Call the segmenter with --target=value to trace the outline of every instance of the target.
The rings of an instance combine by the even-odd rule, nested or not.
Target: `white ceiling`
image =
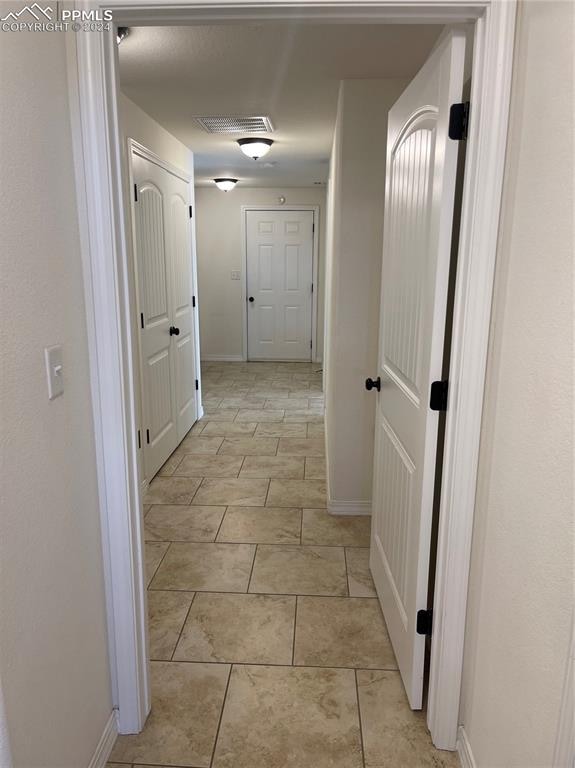
[[[326,181],[340,80],[364,78],[410,78],[419,70],[442,28],[430,25],[304,25],[283,23],[244,26],[136,27],[119,47],[121,88],[125,94],[195,152],[197,184],[209,184],[214,176],[235,176],[246,186],[307,186]],[[270,115],[276,131],[267,135],[276,142],[265,159],[256,162],[243,156],[234,140],[244,135],[208,135],[192,118],[202,115]]]

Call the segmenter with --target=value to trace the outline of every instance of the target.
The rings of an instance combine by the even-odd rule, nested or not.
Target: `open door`
[[[370,566],[410,705],[414,710],[422,707],[425,649],[425,636],[417,632],[417,612],[427,608],[428,580],[438,426],[438,413],[430,408],[431,384],[441,377],[445,327],[458,147],[448,136],[450,105],[461,101],[464,75],[465,32],[449,30],[442,36],[426,63],[389,112],[387,147],[386,186],[378,376],[380,380],[376,416],[372,526]]]

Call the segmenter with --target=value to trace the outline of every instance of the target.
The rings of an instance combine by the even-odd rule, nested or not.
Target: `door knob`
[[[172,326],[169,328],[169,332],[170,336],[175,335],[179,335],[180,331],[180,330],[178,327]]]
[[[254,297],[252,296],[249,297],[249,302],[252,303],[254,302]]]
[[[373,389],[377,389],[378,393],[381,389],[381,380],[379,376],[375,379],[367,378],[365,382],[365,386],[368,391],[370,391]]]

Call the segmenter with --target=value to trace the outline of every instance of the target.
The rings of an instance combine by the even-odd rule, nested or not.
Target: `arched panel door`
[[[188,182],[134,150],[132,154],[132,166],[137,195],[134,205],[135,260],[142,374],[142,439],[146,480],[151,480],[189,430],[197,418],[195,326],[195,312],[192,301],[192,234],[190,222],[189,189]]]
[[[459,31],[447,31],[440,40],[425,64],[389,112],[387,146],[386,187],[379,351],[380,390],[377,394],[370,566],[411,708],[422,707],[425,648],[425,636],[416,632],[417,610],[426,609],[439,415],[429,407],[431,382],[441,377],[446,314],[458,144],[448,138],[450,104],[461,101],[466,37]]]

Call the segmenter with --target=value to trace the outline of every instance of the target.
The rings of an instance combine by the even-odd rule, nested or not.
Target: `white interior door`
[[[246,211],[247,263],[247,292],[248,360],[311,360],[313,256],[313,211],[291,210],[278,211],[270,210]]]
[[[173,337],[174,353],[176,410],[178,443],[182,440],[197,419],[196,381],[199,377],[196,367],[195,330],[194,326],[195,312],[192,300],[193,293],[192,276],[192,237],[190,216],[188,183],[172,175],[171,180],[172,189],[169,196],[170,218],[169,232],[172,239],[170,251],[172,255],[172,317],[179,334]]]
[[[192,240],[189,213],[189,190],[187,182],[133,151],[132,158],[133,175],[138,197],[134,203],[135,257],[138,309],[140,316],[140,336],[142,393],[143,441],[146,479],[150,480],[178,445],[197,418],[194,316],[192,305]]]
[[[429,409],[431,381],[441,379],[458,144],[448,138],[449,105],[461,101],[464,69],[465,34],[450,30],[441,38],[428,60],[389,112],[379,354],[380,390],[377,401],[370,565],[410,705],[415,709],[422,707],[425,636],[416,633],[417,611],[427,607],[428,579],[438,424],[438,413]]]

